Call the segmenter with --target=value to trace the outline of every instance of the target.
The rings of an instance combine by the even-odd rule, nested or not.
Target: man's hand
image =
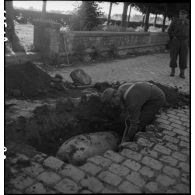
[[[133,141],[133,139],[135,135],[136,134],[138,129],[138,125],[136,124],[131,124],[129,128],[127,127],[123,135],[123,137],[121,143],[122,144],[124,142],[128,142]]]

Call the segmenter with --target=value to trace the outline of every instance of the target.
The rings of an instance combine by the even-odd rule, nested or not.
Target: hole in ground
[[[18,136],[23,141],[35,147],[39,151],[49,155],[55,156],[59,148],[65,141],[74,136],[86,133],[102,132],[109,131],[113,131],[117,133],[120,139],[122,136],[125,127],[122,119],[120,116],[122,110],[118,107],[112,107],[108,105],[102,104],[100,100],[100,96],[96,95],[92,95],[87,98],[87,96],[79,97],[76,99],[69,98],[65,98],[56,102],[56,106],[45,105],[38,107],[33,111],[34,115],[30,118],[21,118],[15,123],[13,128],[17,131],[17,135],[14,139],[18,139]],[[166,109],[171,107],[175,108],[184,106],[189,105],[190,101],[190,96],[179,92],[178,89],[165,86],[151,81],[153,83],[160,87],[165,93],[167,98],[167,105],[163,108]],[[101,87],[97,84],[95,89],[96,89],[98,93],[102,91],[109,86],[104,83],[105,87]],[[116,88],[119,86],[115,86]]]

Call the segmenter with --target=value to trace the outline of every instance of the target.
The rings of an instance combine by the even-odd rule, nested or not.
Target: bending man
[[[102,101],[104,102],[108,102],[114,105],[122,105],[120,106],[128,111],[128,113],[130,122],[130,126],[127,131],[124,132],[122,143],[125,142],[132,141],[135,135],[138,131],[145,131],[145,127],[152,122],[156,114],[160,108],[164,105],[166,100],[164,92],[159,88],[155,85],[152,84],[148,82],[137,82],[133,84],[131,83],[127,83],[122,85],[116,90],[112,88],[109,88],[104,91],[102,95]]]

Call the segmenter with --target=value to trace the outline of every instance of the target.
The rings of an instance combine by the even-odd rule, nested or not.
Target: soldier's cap
[[[184,10],[180,10],[179,13],[182,14],[187,14],[188,16],[188,11],[183,9]]]
[[[116,91],[116,90],[112,88],[108,88],[105,90],[104,91],[101,97],[101,101],[104,102],[109,102],[112,98],[114,94]]]

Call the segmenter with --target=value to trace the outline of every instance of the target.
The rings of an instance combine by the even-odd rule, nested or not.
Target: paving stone
[[[181,181],[188,184],[190,183],[190,178],[189,173],[182,173],[181,176]]]
[[[172,155],[175,159],[177,159],[181,161],[186,161],[187,160],[187,156],[179,152],[173,152]]]
[[[166,130],[170,131],[174,128],[172,126],[164,124],[165,123],[159,123],[158,127],[162,128]]]
[[[168,119],[168,120],[173,123],[181,125],[182,123],[179,119],[171,118]]]
[[[117,186],[121,181],[122,179],[118,176],[114,174],[109,171],[105,171],[101,172],[98,176],[98,178],[105,182],[108,182],[106,183],[110,184],[114,186]]]
[[[175,114],[178,113],[174,110],[167,110],[167,114],[177,115]]]
[[[145,183],[145,181],[141,175],[137,172],[133,172],[135,171],[131,172],[132,173],[125,178],[130,181],[132,183],[140,187],[143,187]]]
[[[170,136],[175,136],[177,134],[169,130],[163,130],[163,132],[161,133],[166,134]]]
[[[170,186],[174,184],[175,184],[176,181],[173,179],[165,175],[162,174],[158,176],[156,180],[157,182],[166,187]]]
[[[174,114],[168,113],[167,116],[168,117],[176,119],[180,119],[180,117]]]
[[[153,193],[156,192],[157,192],[158,188],[158,184],[156,182],[150,181],[152,182],[147,183],[145,186],[146,189]]]
[[[165,192],[168,194],[174,194],[178,193],[174,190],[170,189]]]
[[[82,194],[91,194],[92,192],[88,190],[82,190],[82,191],[78,193]]]
[[[137,139],[137,143],[143,146],[152,147],[154,143],[150,142],[151,141],[145,138],[140,137],[140,138]]]
[[[58,182],[61,178],[59,175],[51,171],[46,171],[42,173],[36,178],[39,180],[48,185],[52,185]]]
[[[97,173],[101,171],[101,168],[98,166],[89,162],[87,162],[87,163],[80,167],[80,168],[88,173],[92,174],[93,176],[97,174]]]
[[[140,154],[134,151],[127,149],[123,149],[121,153],[121,155],[126,156],[124,157],[130,158],[134,160],[138,161],[142,158],[142,154]]]
[[[47,159],[47,155],[42,153],[43,154],[37,154],[31,159],[34,161],[39,162],[37,163],[42,163],[45,159],[46,157]]]
[[[96,193],[101,192],[99,191],[103,190],[104,186],[103,185],[99,180],[94,177],[88,177],[87,179],[83,179],[81,182],[81,185],[84,187],[86,187],[93,192]]]
[[[136,186],[129,182],[125,181],[119,186],[119,190],[120,190],[125,193],[141,193],[141,190]]]
[[[55,189],[62,193],[67,193],[65,194],[72,193],[76,193],[81,189],[76,183],[69,179],[66,178],[64,179],[57,184],[55,185]]]
[[[178,161],[170,156],[163,156],[158,160],[171,164],[169,165],[175,166],[176,165]]]
[[[174,168],[169,166],[165,166],[163,170],[163,172],[169,176],[178,177],[180,173],[179,169]]]
[[[177,137],[182,140],[188,142],[189,142],[189,137],[178,135]]]
[[[178,150],[178,146],[174,144],[170,143],[166,143],[166,145],[165,146],[171,149],[172,150],[178,151],[176,150]]]
[[[178,166],[180,168],[184,171],[188,173],[189,173],[189,163],[180,162]]]
[[[177,144],[179,141],[179,139],[173,137],[168,135],[165,135],[163,138],[163,140],[165,140],[172,143]]]
[[[45,194],[46,193],[46,189],[43,185],[42,183],[37,183],[31,186],[25,190],[25,193],[30,194]]]
[[[61,168],[64,164],[64,162],[52,156],[49,157],[43,161],[43,165],[52,169],[57,170]]]
[[[119,191],[115,190],[111,189],[113,190],[110,189],[104,188],[102,192],[101,193],[106,194],[110,194],[121,193]]]
[[[142,163],[152,168],[153,169],[157,170],[161,170],[162,166],[163,166],[161,162],[154,159],[150,157],[146,156],[142,159]]]
[[[179,113],[176,115],[180,117],[180,120],[184,121],[189,120],[189,116],[184,115],[186,114]]]
[[[116,164],[112,164],[111,166],[110,164],[109,170],[115,174],[120,176],[124,176],[128,174],[130,171],[128,168],[122,165]]]
[[[168,148],[159,144],[158,144],[156,145],[155,145],[153,149],[164,154],[169,155],[171,152],[172,151]]]
[[[124,159],[124,157],[115,152],[114,152],[110,150],[104,153],[104,157],[105,157],[112,160],[113,161],[117,163],[119,163],[123,161]]]
[[[87,161],[94,163],[103,167],[108,167],[112,162],[112,161],[108,159],[101,156],[96,156],[89,158]]]
[[[188,138],[189,134],[189,133],[185,131],[185,127],[184,129],[173,128],[173,131],[178,134],[183,136],[187,136]]]
[[[125,146],[125,148],[127,148],[134,151],[139,151],[140,146],[136,143],[134,142],[128,142]]]
[[[141,168],[141,164],[133,160],[129,159],[127,159],[127,160],[123,162],[123,166],[124,165],[131,169],[132,170],[137,171]]]
[[[92,192],[88,190],[85,190],[85,189],[81,191],[80,190],[79,194],[92,194]]]
[[[182,130],[183,131],[185,131],[183,132],[189,134],[186,132],[186,128],[183,126],[175,123],[171,123],[170,127],[171,125],[173,127],[173,131],[176,133],[180,134]],[[182,133],[181,135],[183,135]],[[180,131],[177,131],[178,130]],[[185,137],[185,134],[184,135]]]
[[[170,117],[166,116],[168,115],[162,114],[158,117],[165,120],[166,120]]]
[[[22,169],[25,173],[31,175],[29,176],[35,177],[40,174],[40,173],[44,171],[43,167],[41,167],[43,166],[37,163],[33,162],[32,162],[30,167],[22,168]]]
[[[157,117],[156,122],[162,123],[167,125],[170,124],[170,121],[159,118],[158,119]]]
[[[145,148],[141,150],[140,153],[144,155],[148,155],[155,158],[158,158],[158,152],[153,150],[147,149],[149,148]]]
[[[188,142],[181,141],[179,144],[179,146],[187,148],[191,147],[190,146]]]
[[[76,167],[70,164],[67,164],[60,173],[61,174],[64,176],[70,177],[72,179],[78,182],[79,181],[84,178],[85,174],[85,173]]]
[[[182,193],[189,193],[189,186],[184,184],[176,184],[178,185],[174,186],[174,188],[177,192]]]
[[[183,149],[182,148],[181,153],[185,154],[189,156],[190,154],[190,153],[189,149]]]
[[[143,166],[139,171],[141,174],[150,178],[154,176],[154,171],[152,171],[152,169],[146,166]]]
[[[188,128],[190,127],[190,123],[189,120],[184,120],[187,122],[183,122],[182,125]]]
[[[21,175],[15,178],[10,180],[10,183],[16,188],[20,190],[22,190],[28,187],[33,184],[34,180],[28,176],[24,174]]]

